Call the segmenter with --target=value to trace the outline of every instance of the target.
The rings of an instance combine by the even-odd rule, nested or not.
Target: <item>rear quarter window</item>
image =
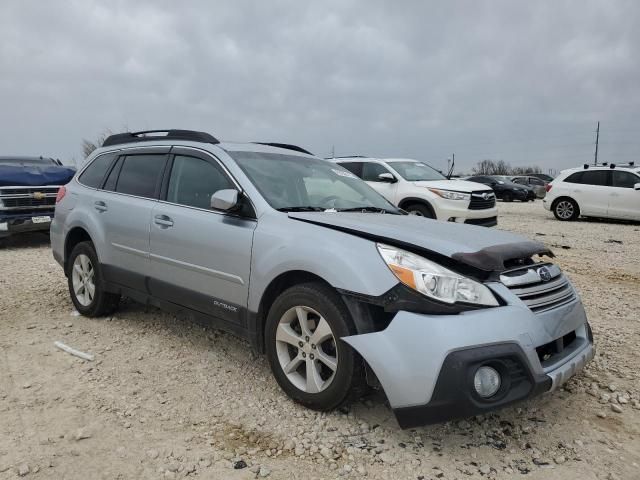
[[[105,176],[117,154],[115,153],[106,153],[95,158],[90,164],[82,173],[78,178],[79,182],[86,186],[93,188],[101,188]]]

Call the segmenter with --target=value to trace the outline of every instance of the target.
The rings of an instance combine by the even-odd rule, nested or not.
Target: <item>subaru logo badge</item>
[[[537,272],[540,278],[543,282],[547,282],[552,279],[551,278],[551,273],[549,269],[545,266],[544,266],[537,269]]]

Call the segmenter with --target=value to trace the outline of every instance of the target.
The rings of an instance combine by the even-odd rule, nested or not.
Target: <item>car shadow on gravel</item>
[[[34,248],[38,248],[50,245],[50,238],[48,232],[32,232],[30,233],[25,233],[12,235],[8,237],[0,238],[0,249],[10,250],[11,249]]]

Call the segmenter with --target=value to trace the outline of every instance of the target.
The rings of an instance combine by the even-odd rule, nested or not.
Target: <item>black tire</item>
[[[435,215],[431,208],[423,204],[418,203],[408,204],[404,209],[406,211],[410,214],[420,216],[427,218],[436,219]]]
[[[107,315],[113,312],[117,307],[120,299],[120,295],[107,292],[104,287],[105,284],[102,273],[102,268],[99,262],[94,246],[91,242],[86,241],[77,244],[73,249],[67,262],[67,275],[69,292],[73,303],[78,312],[84,316],[91,317],[99,317]],[[93,272],[93,276],[95,288],[95,292],[90,302],[86,306],[79,300],[74,288],[73,281],[73,270],[75,261],[80,255],[84,255],[89,258]]]
[[[558,220],[563,221],[574,221],[579,218],[580,214],[580,210],[578,204],[572,199],[564,197],[566,198],[560,198],[555,201],[552,208],[554,215]]]
[[[513,197],[511,193],[509,192],[505,192],[503,195],[502,200],[505,202],[511,202],[513,201]]]
[[[365,391],[363,360],[347,343],[338,339],[354,334],[356,330],[349,312],[337,293],[328,286],[318,282],[301,284],[287,289],[274,302],[268,313],[265,329],[266,352],[273,373],[276,380],[285,393],[295,401],[311,409],[323,411],[331,410],[360,397]],[[330,326],[335,342],[337,365],[333,378],[325,389],[315,393],[309,393],[297,387],[287,376],[280,363],[276,338],[277,330],[281,320],[295,307],[301,306],[315,310]],[[306,361],[302,362],[298,368],[306,373]],[[295,349],[302,356],[303,349],[289,346],[290,351]]]

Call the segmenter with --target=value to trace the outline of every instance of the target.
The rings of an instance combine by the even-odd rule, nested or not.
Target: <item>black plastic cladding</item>
[[[103,147],[121,144],[149,141],[168,140],[182,140],[191,141],[214,144],[220,143],[217,139],[208,133],[189,130],[181,130],[174,129],[170,130],[155,130],[132,132],[128,132],[111,135],[103,142]],[[166,133],[166,135],[150,135],[148,134]]]

